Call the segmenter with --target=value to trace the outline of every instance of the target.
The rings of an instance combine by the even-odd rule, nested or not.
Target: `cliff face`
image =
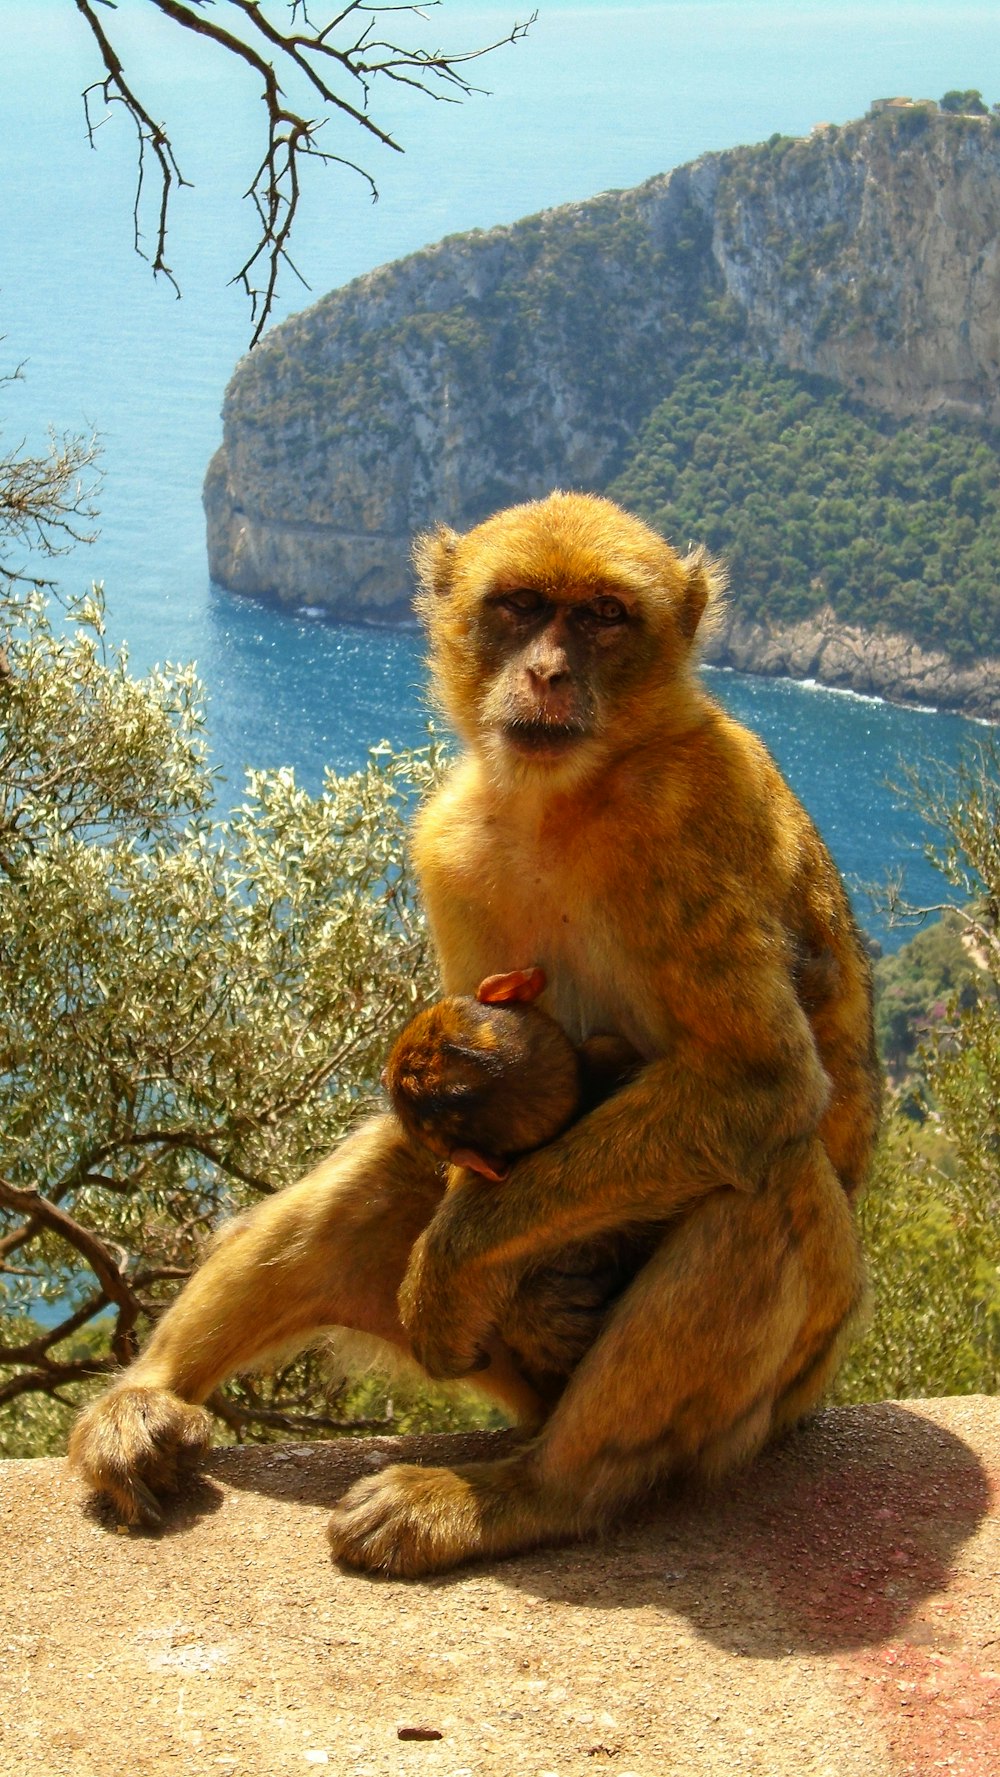
[[[345,613],[403,609],[409,600],[408,550],[414,531],[440,518],[463,526],[500,506],[545,493],[559,483],[595,489],[610,481],[637,426],[687,353],[686,330],[722,283],[712,257],[710,228],[704,210],[690,201],[691,173],[683,171],[631,193],[609,195],[498,230],[458,237],[364,277],[277,328],[238,367],[224,398],[224,441],[209,470],[205,492],[211,573],[227,587]]]
[[[740,156],[723,156],[715,164],[713,251],[729,290],[744,309],[752,336],[781,364],[826,374],[869,404],[899,417],[950,413],[998,424],[1000,418],[1000,135],[992,119],[940,116],[916,107],[802,142],[780,144],[741,163]]]
[[[986,658],[969,664],[956,662],[940,649],[924,647],[906,635],[880,629],[873,631],[839,621],[828,606],[821,607],[813,616],[784,624],[745,616],[734,601],[706,647],[704,658],[710,663],[765,676],[788,677],[934,709],[951,711],[991,722],[1000,721],[1000,658]]]
[[[895,417],[949,415],[1000,424],[1000,124],[913,108],[800,140],[710,156],[634,190],[555,210],[508,228],[461,236],[362,278],[277,328],[238,366],[224,400],[224,443],[211,464],[205,490],[211,573],[230,588],[345,615],[401,613],[409,601],[408,549],[414,531],[441,518],[462,527],[503,504],[540,495],[556,485],[601,489],[619,472],[638,428],[694,358],[709,353],[764,360],[832,378],[871,407]],[[904,673],[894,693],[951,702],[944,675],[906,689]],[[906,650],[887,639],[882,649],[900,665]]]

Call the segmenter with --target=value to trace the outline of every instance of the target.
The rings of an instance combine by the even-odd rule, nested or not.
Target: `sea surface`
[[[250,604],[209,584],[199,488],[220,433],[218,413],[226,382],[251,332],[244,298],[228,282],[247,252],[253,221],[241,198],[260,156],[256,85],[209,44],[194,44],[142,0],[99,11],[150,111],[167,122],[189,187],[177,192],[168,253],[183,299],[133,254],[134,143],[125,117],[96,108],[95,147],[88,147],[80,93],[99,74],[96,52],[72,0],[0,0],[0,335],[0,370],[23,366],[23,379],[0,388],[0,449],[44,446],[46,431],[100,434],[104,469],[100,538],[54,565],[66,590],[104,581],[112,640],[126,644],[136,671],[165,660],[196,660],[206,686],[213,753],[235,798],[245,767],[290,764],[315,789],[326,766],[351,770],[378,740],[419,744],[425,726],[420,639],[411,628],[335,627]],[[407,148],[404,156],[362,141],[354,126],[327,126],[326,146],[370,168],[382,192],[378,205],[346,170],[309,179],[294,255],[314,295],[451,232],[494,224],[641,180],[709,151],[863,114],[872,98],[896,93],[938,97],[949,87],[978,87],[989,103],[1000,98],[1000,34],[995,3],[697,0],[615,5],[543,0],[528,37],[469,70],[490,91],[460,105],[434,104],[400,88],[372,96],[372,112]],[[901,871],[912,899],[936,901],[941,885],[923,859],[924,828],[891,787],[902,768],[954,757],[983,731],[958,719],[789,684],[715,672],[713,690],[763,734],[829,840],[868,926],[890,946],[900,941],[859,890]],[[412,23],[425,46],[469,47],[502,35],[527,6],[447,2]],[[302,308],[312,296],[289,272],[276,316]],[[139,219],[147,242],[153,219],[148,194]]]

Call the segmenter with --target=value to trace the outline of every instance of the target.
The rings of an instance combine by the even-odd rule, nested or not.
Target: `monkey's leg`
[[[203,1264],[159,1323],[141,1356],[78,1420],[70,1441],[70,1460],[95,1490],[110,1495],[125,1522],[157,1521],[157,1494],[175,1486],[179,1469],[194,1462],[209,1442],[209,1417],[200,1405],[225,1376],[256,1363],[266,1352],[303,1344],[322,1327],[347,1327],[373,1334],[408,1352],[410,1345],[399,1321],[395,1300],[413,1242],[435,1211],[444,1185],[431,1156],[410,1145],[393,1118],[379,1118],[364,1126],[307,1178],[269,1198],[222,1230]],[[491,1368],[476,1380],[520,1416],[537,1419],[537,1402],[497,1339],[490,1343]]]
[[[813,1142],[788,1165],[782,1160],[758,1196],[723,1191],[703,1201],[669,1233],[613,1311],[606,1329],[576,1370],[561,1400],[533,1444],[509,1459],[452,1470],[397,1467],[355,1485],[335,1509],[329,1533],[334,1552],[351,1565],[409,1576],[445,1569],[470,1556],[494,1556],[587,1531],[664,1474],[681,1469],[717,1473],[756,1452],[792,1403],[799,1414],[817,1398],[829,1376],[828,1361],[863,1296],[863,1275],[852,1218],[841,1187],[818,1142]]]

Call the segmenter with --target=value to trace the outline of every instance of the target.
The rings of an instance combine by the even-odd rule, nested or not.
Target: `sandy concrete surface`
[[[325,1511],[354,1478],[398,1454],[439,1462],[496,1448],[488,1434],[218,1451],[157,1536],[123,1533],[81,1502],[79,1486],[58,1461],[0,1463],[0,1543],[5,1572],[0,1617],[0,1773],[5,1777],[281,1776],[322,1770],[344,1777],[730,1777],[938,1777],[996,1777],[1000,1770],[1000,1402],[979,1398],[834,1410],[820,1416],[714,1495],[675,1490],[596,1541],[412,1583],[363,1579],[332,1566],[323,1535]]]

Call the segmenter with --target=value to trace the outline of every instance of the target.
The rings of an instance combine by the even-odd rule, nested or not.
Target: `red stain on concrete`
[[[954,1777],[997,1777],[1000,1772],[1000,1661],[991,1668],[974,1663],[963,1652],[949,1653],[903,1641],[851,1657],[845,1679],[862,1712],[873,1711],[893,1756],[893,1777],[929,1777],[938,1771]]]
[[[740,1489],[744,1519],[752,1528],[743,1549],[767,1574],[779,1618],[776,1630],[793,1647],[827,1654],[874,1646],[899,1636],[927,1600],[948,1591],[960,1553],[990,1510],[991,1488],[987,1472],[970,1449],[939,1427],[921,1422],[898,1407],[870,1408],[868,1445],[846,1455],[842,1446],[832,1451],[828,1468],[800,1466],[790,1479],[786,1447],[784,1494],[760,1492],[757,1500],[747,1499],[766,1473],[766,1460],[747,1475]]]
[[[996,1573],[978,1575],[963,1568],[963,1551],[1000,1491],[1000,1475],[989,1472],[959,1440],[928,1424],[904,1450],[891,1415],[901,1410],[886,1407],[879,1440],[855,1457],[842,1454],[827,1470],[799,1471],[779,1513],[757,1514],[752,1549],[768,1573],[789,1645],[834,1655],[853,1707],[878,1730],[892,1763],[872,1777],[1000,1777],[1000,1622],[990,1618],[987,1593],[995,1594]]]
[[[843,1576],[840,1604],[874,1632],[894,1618],[898,1626],[889,1639],[838,1657],[846,1685],[862,1712],[873,1712],[891,1753],[893,1777],[929,1777],[939,1772],[955,1777],[1000,1777],[1000,1624],[992,1645],[970,1644],[964,1629],[975,1600],[969,1582],[948,1560],[961,1544],[955,1533],[982,1502],[984,1474],[959,1473],[926,1483],[920,1499],[886,1499],[858,1525],[853,1544],[855,1560]],[[838,1601],[827,1596],[826,1609]]]

